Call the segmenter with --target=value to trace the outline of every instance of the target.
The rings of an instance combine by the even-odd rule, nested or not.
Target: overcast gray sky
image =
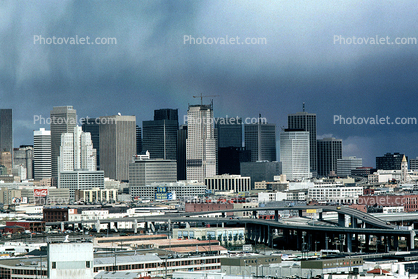
[[[416,1],[199,1],[0,1],[0,92],[1,108],[13,108],[15,146],[33,143],[32,130],[49,126],[33,124],[34,115],[48,116],[53,106],[73,105],[80,117],[94,117],[119,113],[137,116],[137,122],[152,119],[154,108],[179,108],[180,118],[186,113],[188,104],[199,102],[192,95],[221,95],[214,99],[214,112],[217,117],[227,116],[256,117],[260,113],[279,128],[287,126],[287,114],[301,111],[302,102],[306,102],[306,110],[317,114],[318,136],[332,136],[343,139],[345,156],[363,157],[365,165],[375,166],[375,157],[388,152],[404,152],[411,158],[418,156],[417,125],[333,125],[334,115],[365,117],[417,117],[417,45],[334,44],[334,37],[389,37],[391,43],[398,37],[418,37],[416,12],[418,5]],[[116,38],[117,45],[50,45],[34,43],[34,36],[51,37],[97,37]],[[216,38],[220,37],[265,38],[267,45],[202,45],[184,44],[184,35]]]

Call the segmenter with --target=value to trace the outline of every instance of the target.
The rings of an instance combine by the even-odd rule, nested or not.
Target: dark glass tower
[[[12,118],[12,109],[0,109],[0,153],[3,152],[9,152],[13,155],[13,139]]]
[[[98,118],[87,118],[82,120],[82,131],[85,132],[90,132],[92,141],[93,147],[96,151],[97,169],[100,169],[100,125],[99,127],[100,119]]]
[[[387,170],[400,170],[401,168],[401,164],[404,154],[401,154],[396,152],[392,154],[387,152],[384,156],[380,157],[376,157],[376,169]],[[408,158],[406,155],[406,159],[408,160]]]
[[[172,160],[177,160],[177,142],[178,120],[178,109],[162,109],[154,111],[154,120],[148,121],[143,121],[142,130],[143,134],[142,149],[144,151],[148,150],[152,159],[156,158]]]
[[[251,152],[251,162],[262,161],[276,161],[276,129],[275,124],[262,123],[254,124],[244,124],[245,140],[245,148]]]
[[[318,140],[317,141],[318,166],[318,176],[329,176],[332,171],[336,173],[337,169],[337,159],[342,159],[342,140],[333,138],[326,138]]]
[[[142,131],[141,127],[138,126],[140,125],[136,125],[136,142],[137,150],[137,154],[141,154],[142,150]]]

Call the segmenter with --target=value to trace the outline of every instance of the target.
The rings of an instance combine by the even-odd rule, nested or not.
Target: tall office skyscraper
[[[337,170],[337,160],[342,158],[342,140],[333,138],[326,138],[317,140],[317,144],[318,168],[317,168],[319,176],[329,176],[333,171],[334,175]]]
[[[317,168],[317,144],[316,133],[317,135],[316,128],[316,114],[310,113],[304,111],[294,114],[288,114],[288,129],[301,129],[309,132],[310,152],[310,168],[311,172],[316,172]]]
[[[10,153],[13,159],[13,139],[12,118],[12,109],[0,109],[0,164],[6,165],[5,164],[5,163],[1,161],[1,153],[4,152],[10,152]],[[10,168],[10,172],[11,174],[11,170]]]
[[[156,158],[172,160],[176,160],[177,144],[178,118],[178,109],[162,109],[154,111],[154,121],[143,121],[142,129],[143,135],[143,150],[149,151],[151,158]]]
[[[216,127],[218,135],[218,148],[231,147],[238,147],[238,148],[242,147],[242,119],[237,117],[238,118],[220,118],[216,119]]]
[[[59,161],[59,172],[68,171],[81,170],[95,171],[97,170],[96,159],[96,151],[93,147],[91,136],[90,132],[82,132],[82,127],[75,127],[73,133],[65,133],[61,135],[61,141]]]
[[[282,163],[282,173],[285,174],[288,180],[301,180],[305,178],[310,178],[312,175],[310,171],[310,150],[309,133],[301,129],[286,129],[280,133],[280,160]]]
[[[51,178],[51,131],[46,131],[43,127],[38,131],[34,131],[34,178],[36,180],[40,180],[46,178]]]
[[[116,115],[114,116],[108,116],[100,117],[100,169],[104,171],[106,177],[107,177],[121,181],[127,181],[129,178],[129,164],[132,160],[132,156],[136,154],[136,116],[128,116]]]
[[[188,126],[186,144],[186,174],[188,180],[198,180],[199,182],[203,182],[205,177],[211,177],[216,175],[216,141],[214,133],[213,112],[213,105],[189,105],[187,114],[188,118],[187,124]]]
[[[187,130],[187,125],[181,125],[178,131],[178,135],[177,140],[178,138],[177,147],[177,180],[185,180],[187,179],[186,172],[186,150]]]
[[[22,145],[18,148],[14,148],[14,152],[13,157],[14,155],[13,163],[14,161],[14,166],[19,166],[19,165],[25,168],[26,170],[26,175],[25,179],[33,179],[33,150],[33,146],[29,145]]]
[[[276,129],[275,124],[262,123],[260,120],[259,123],[253,124],[244,124],[245,140],[245,149],[251,151],[251,162],[262,161],[276,161]]]
[[[82,131],[85,132],[89,132],[91,136],[91,140],[93,144],[93,147],[96,151],[96,155],[97,169],[100,169],[100,132],[99,134],[100,129],[99,124],[100,126],[99,118],[87,118],[82,120]]]
[[[141,127],[138,126],[140,125],[136,125],[136,153],[139,154],[142,152],[142,131]]]
[[[76,110],[71,106],[62,106],[60,107],[53,107],[53,109],[50,113],[51,122],[50,126],[51,130],[51,164],[52,176],[53,178],[58,177],[58,158],[60,150],[61,142],[61,134],[66,133],[73,133],[74,129],[76,126]]]

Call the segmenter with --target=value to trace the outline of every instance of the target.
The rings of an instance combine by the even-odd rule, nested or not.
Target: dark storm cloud
[[[164,107],[179,108],[181,115],[186,112],[188,103],[199,102],[192,95],[221,95],[214,98],[215,114],[248,117],[261,115],[281,127],[286,125],[287,114],[300,111],[302,102],[306,102],[307,110],[318,114],[318,134],[331,134],[344,140],[347,154],[365,158],[368,165],[374,164],[373,158],[386,152],[407,152],[410,157],[418,155],[416,140],[416,125],[390,126],[364,126],[333,125],[333,114],[348,116],[418,116],[416,112],[417,64],[417,45],[341,45],[333,43],[334,35],[348,36],[415,37],[417,21],[415,14],[417,3],[413,1],[340,1],[332,4],[315,1],[206,1],[24,1],[1,1],[0,6],[0,92],[2,107],[13,107],[15,123],[15,145],[31,143],[33,130],[40,126],[32,124],[34,114],[48,115],[54,105],[73,105],[80,117],[116,114],[136,114],[138,122],[152,118],[152,110]],[[34,35],[64,37],[83,36],[117,38],[117,45],[41,45],[33,43]],[[267,45],[183,45],[184,35],[199,37],[249,37],[266,38]]]

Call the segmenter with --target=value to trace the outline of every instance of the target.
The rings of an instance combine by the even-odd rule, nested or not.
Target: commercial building
[[[205,184],[208,190],[211,190],[212,192],[219,191],[233,191],[237,193],[242,192],[251,191],[251,177],[243,177],[240,175],[235,175],[223,174],[221,175],[217,175],[213,177],[209,177],[205,178]]]
[[[201,182],[195,181],[182,181],[165,183],[159,182],[155,182],[145,186],[132,186],[131,184],[129,188],[132,199],[136,199],[139,198],[152,201],[157,200],[173,200],[177,199],[181,200],[186,199],[192,199],[200,197],[206,194],[206,185]]]
[[[41,180],[47,178],[51,178],[51,131],[46,131],[43,127],[38,131],[34,131],[34,148],[33,152],[34,160],[34,180]]]
[[[251,152],[244,147],[219,147],[218,150],[218,174],[240,174],[240,163],[245,162],[251,162]]]
[[[304,111],[297,113],[288,115],[288,129],[300,129],[309,132],[309,148],[310,170],[313,173],[315,173],[317,169],[317,141],[316,137],[317,133],[316,124],[316,114],[310,113]]]
[[[318,162],[317,164],[318,176],[328,176],[331,174],[335,174],[337,170],[337,160],[342,158],[342,140],[333,138],[325,138],[317,140],[317,150]]]
[[[60,173],[58,184],[58,188],[65,188],[69,189],[70,198],[75,198],[75,190],[89,190],[95,188],[104,189],[104,171],[99,171],[77,170],[72,171],[65,171]]]
[[[178,118],[178,109],[162,109],[154,111],[154,120],[148,121],[143,121],[142,126],[143,139],[142,140],[142,148],[150,152],[152,158],[173,160],[177,160],[177,132],[179,127]]]
[[[410,170],[414,171],[418,171],[418,157],[414,158],[416,159],[410,159],[409,162],[409,166]]]
[[[368,177],[369,174],[371,174],[377,170],[370,167],[358,167],[358,168],[351,170],[351,176],[359,176]]]
[[[336,174],[339,176],[349,176],[351,175],[351,171],[362,167],[362,158],[357,158],[354,156],[350,157],[344,157],[340,159],[337,159],[337,169]]]
[[[9,152],[13,159],[13,138],[12,109],[0,109],[0,164],[5,165],[5,164],[2,159],[1,154],[3,152]],[[11,174],[11,171],[12,165],[9,170]]]
[[[404,154],[401,154],[396,152],[394,153],[386,153],[384,156],[380,157],[376,157],[376,169],[381,170],[401,170],[401,165]],[[406,155],[406,160],[408,160],[408,158]]]
[[[187,130],[187,125],[181,125],[179,128],[178,133],[177,140],[178,138],[177,147],[177,180],[186,180],[186,150]]]
[[[136,125],[136,153],[139,154],[142,152],[143,148],[142,135],[142,131],[141,127],[138,126],[140,125]]]
[[[177,182],[177,165],[175,160],[153,159],[142,159],[142,157],[138,155],[133,156],[133,161],[129,165],[129,186],[134,188],[149,185],[155,182]]]
[[[23,201],[26,197],[28,204],[38,204],[42,205],[49,204],[68,204],[70,199],[70,194],[69,189],[60,189],[53,187],[25,187],[20,190],[22,199]]]
[[[104,202],[113,203],[117,201],[118,199],[118,190],[116,189],[109,189],[91,188],[93,189],[85,190],[75,190],[75,201],[81,201],[93,203],[94,202]]]
[[[213,106],[212,105],[190,105],[187,112],[187,122],[188,128],[187,128],[186,151],[186,174],[187,180],[198,180],[199,182],[203,182],[205,177],[210,177],[216,175],[217,167],[217,160],[216,143],[213,119]]]
[[[61,138],[61,134],[66,133],[73,133],[76,126],[76,110],[71,106],[62,106],[60,107],[53,107],[53,109],[50,113],[51,125],[50,123],[51,153],[51,173],[53,178],[58,177],[58,157],[60,154]]]
[[[269,124],[266,122],[262,123],[262,119],[260,115],[258,123],[252,124],[244,124],[244,132],[245,148],[251,152],[251,162],[262,161],[276,161],[276,128],[275,124]]]
[[[94,278],[94,262],[95,260],[93,250],[93,243],[89,242],[80,243],[74,242],[66,242],[62,243],[48,243],[47,250],[48,248],[47,259],[47,270],[48,278],[65,279],[70,277],[75,278]]]
[[[15,166],[19,166],[19,165],[25,168],[26,170],[26,177],[23,179],[33,179],[33,173],[34,147],[30,145],[22,145],[18,148],[14,148],[14,164]]]
[[[61,136],[61,141],[59,161],[59,173],[65,171],[72,171],[81,169],[91,171],[97,171],[96,156],[96,151],[93,147],[91,136],[90,132],[82,132],[82,128],[78,126],[74,128],[73,133],[63,133]]]
[[[1,163],[5,168],[8,175],[12,174],[13,162],[12,156],[13,156],[11,152],[7,151],[2,151],[0,155],[1,159]]]
[[[324,186],[326,187],[316,186],[313,188],[308,189],[308,200],[314,200],[318,202],[322,202],[342,204],[354,204],[358,203],[359,196],[363,195],[363,187],[351,187],[340,185],[335,185],[331,186]]]
[[[221,210],[233,209],[234,205],[231,203],[214,202],[210,201],[203,201],[201,202],[186,202],[185,205],[185,212],[202,212],[202,215],[204,215],[204,212],[210,211]],[[228,211],[227,216],[232,216],[234,212],[229,212]],[[223,214],[219,213],[218,215],[219,217]]]
[[[254,189],[255,182],[268,181],[273,181],[275,176],[282,174],[282,166],[281,162],[257,161],[259,162],[243,162],[240,167],[241,171],[241,177],[251,177],[251,189]]]
[[[128,116],[116,115],[114,116],[108,116],[100,117],[100,169],[104,171],[106,177],[107,177],[121,181],[127,181],[129,178],[129,164],[133,155],[137,154],[136,151],[136,116]]]
[[[98,118],[85,118],[83,119],[82,120],[82,131],[86,133],[90,133],[93,147],[96,151],[96,160],[97,170],[101,169],[100,168],[100,119]]]
[[[215,119],[215,123],[216,123],[215,127],[217,130],[217,140],[218,151],[220,148],[235,147],[239,148],[242,147],[242,138],[243,126],[242,119],[237,117],[235,118],[230,118],[219,118]]]
[[[286,129],[280,133],[280,160],[282,164],[282,173],[286,176],[288,180],[301,180],[312,177],[310,170],[310,150],[309,133],[301,129]],[[270,179],[265,181],[271,181]]]

